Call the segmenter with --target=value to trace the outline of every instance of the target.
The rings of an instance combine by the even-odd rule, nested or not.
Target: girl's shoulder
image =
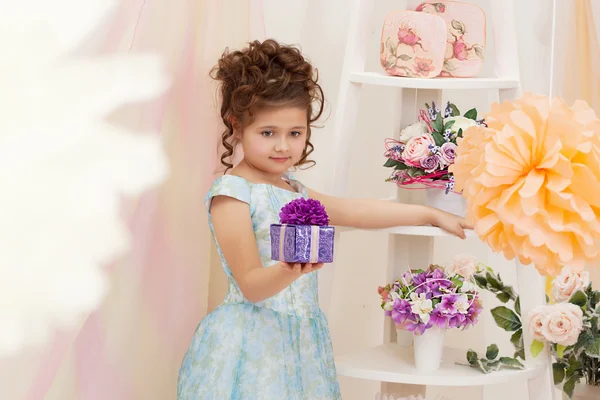
[[[246,203],[250,204],[251,198],[252,184],[242,177],[234,175],[224,175],[217,178],[213,183],[206,196],[204,201],[207,208],[210,208],[211,201],[213,197],[220,195],[231,197]]]

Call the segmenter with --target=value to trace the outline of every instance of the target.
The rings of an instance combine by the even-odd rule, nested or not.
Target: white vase
[[[466,215],[466,202],[463,196],[460,194],[452,192],[445,193],[445,189],[441,188],[427,188],[425,195],[426,205],[463,217]]]
[[[571,400],[596,400],[600,399],[600,386],[594,386],[588,385],[584,383],[576,384],[574,392]],[[562,396],[564,400],[568,399],[568,398],[563,391]]]
[[[417,370],[424,373],[433,372],[439,369],[441,363],[444,345],[445,329],[441,329],[433,326],[432,328],[425,330],[422,335],[413,335],[415,365]]]

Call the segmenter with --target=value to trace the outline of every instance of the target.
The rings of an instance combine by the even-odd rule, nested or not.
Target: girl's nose
[[[280,152],[284,152],[289,150],[289,146],[285,137],[282,137],[281,139],[277,141],[275,148],[275,151]]]

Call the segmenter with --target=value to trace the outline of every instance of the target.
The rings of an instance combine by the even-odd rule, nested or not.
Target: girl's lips
[[[289,157],[269,157],[273,160],[277,162],[285,162],[289,160]]]

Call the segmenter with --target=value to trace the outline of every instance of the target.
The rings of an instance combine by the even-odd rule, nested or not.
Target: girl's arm
[[[472,225],[468,224],[464,218],[433,208],[426,206],[371,199],[348,199],[333,197],[308,189],[309,197],[320,201],[324,206],[330,218],[331,225],[351,227],[361,229],[382,229],[397,226],[408,226],[431,225],[436,226],[463,239],[466,237],[463,229],[473,229]]]
[[[215,196],[212,200],[210,211],[212,216],[212,222],[217,242],[245,298],[251,302],[259,302],[279,293],[303,274],[319,268],[320,264],[312,265],[308,264],[302,267],[297,264],[293,266],[289,264],[280,262],[266,268],[262,266],[257,247],[248,204],[227,196]]]

